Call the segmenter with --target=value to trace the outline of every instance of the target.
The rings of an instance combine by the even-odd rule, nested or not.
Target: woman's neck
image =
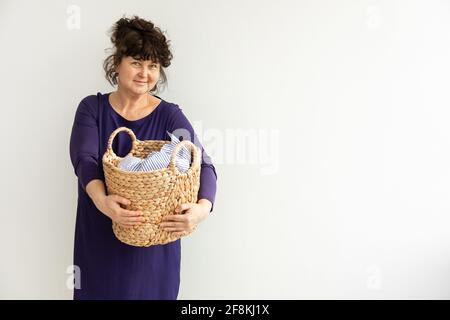
[[[119,89],[112,93],[113,97],[112,97],[116,102],[117,107],[121,112],[126,113],[132,111],[136,111],[145,108],[149,105],[150,98],[148,93],[141,95],[131,95]]]

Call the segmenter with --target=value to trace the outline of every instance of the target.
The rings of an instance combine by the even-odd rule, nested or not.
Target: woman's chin
[[[149,92],[149,90],[147,86],[144,86],[140,87],[132,87],[131,86],[130,91],[136,94],[144,94],[148,92]]]

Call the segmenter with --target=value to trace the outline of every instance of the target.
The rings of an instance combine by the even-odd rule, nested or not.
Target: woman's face
[[[135,59],[128,56],[123,58],[116,70],[118,73],[118,85],[122,88],[137,94],[146,94],[153,88],[159,79],[160,73],[160,65],[149,60],[144,61]]]

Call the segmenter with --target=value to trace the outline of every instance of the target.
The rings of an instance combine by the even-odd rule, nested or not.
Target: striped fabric
[[[121,169],[127,171],[149,171],[167,168],[169,164],[171,155],[174,148],[180,141],[176,136],[166,131],[171,139],[171,143],[163,145],[160,151],[150,153],[147,157],[143,159],[129,155],[122,159],[118,166]],[[188,148],[182,147],[176,156],[175,164],[179,171],[185,173],[190,168],[191,154]]]

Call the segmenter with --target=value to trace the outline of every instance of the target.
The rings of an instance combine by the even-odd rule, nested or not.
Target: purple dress
[[[127,120],[113,109],[108,99],[110,93],[104,94],[99,93],[85,98],[80,102],[75,115],[70,141],[70,155],[74,170],[78,178],[78,196],[74,248],[74,265],[78,267],[80,282],[74,286],[74,299],[144,299],[173,300],[177,299],[180,281],[181,239],[167,244],[147,247],[137,247],[124,244],[113,235],[111,219],[98,210],[86,191],[86,186],[92,179],[100,179],[104,181],[104,176],[101,159],[107,147],[107,142],[112,132],[118,127],[125,126],[132,129],[138,140],[171,140],[166,131],[174,134],[182,141],[186,135],[177,135],[177,129],[186,129],[190,134],[190,140],[202,149],[202,159],[200,183],[198,199],[207,199],[214,204],[217,178],[215,167],[199,142],[190,123],[178,105],[162,100],[158,106],[149,115],[134,121]],[[124,157],[131,149],[131,139],[126,132],[121,132],[114,138],[113,149],[118,156]]]

